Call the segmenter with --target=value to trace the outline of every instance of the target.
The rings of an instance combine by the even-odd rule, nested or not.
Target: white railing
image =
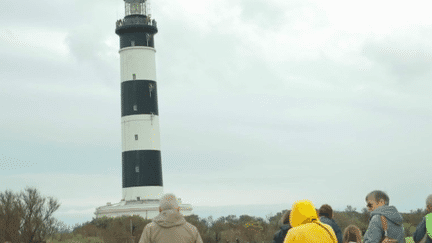
[[[120,27],[126,25],[132,25],[139,24],[148,25],[152,26],[157,27],[157,25],[156,20],[148,18],[132,17],[134,18],[129,18],[125,20],[123,20],[121,19],[116,22],[116,27]]]

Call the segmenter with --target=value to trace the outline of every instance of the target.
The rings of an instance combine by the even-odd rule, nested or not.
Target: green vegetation
[[[287,209],[274,215],[268,215],[265,220],[259,217],[255,217],[247,215],[242,215],[239,217],[232,215],[221,217],[214,221],[212,217],[204,218],[200,218],[196,215],[188,216],[184,218],[190,223],[196,226],[204,242],[216,243],[217,242],[236,242],[236,238],[241,242],[271,242],[275,234],[279,229],[281,225],[279,221]],[[146,224],[151,222],[151,220],[145,220],[139,216],[125,217],[94,219],[77,228],[69,235],[78,234],[83,236],[84,241],[74,238],[78,242],[87,242],[88,239],[94,240],[98,239],[108,243],[121,242],[130,242],[131,236],[135,237],[133,242],[138,243],[139,239]],[[351,224],[357,225],[364,233],[368,227],[369,212],[363,207],[362,213],[356,212],[354,208],[349,206],[342,212],[334,211],[334,219],[343,232],[345,227]],[[405,220],[404,225],[406,236],[411,236],[415,230],[415,226],[419,223],[426,212],[423,210],[419,209],[407,214],[402,214]],[[406,242],[413,242],[412,237],[406,237]],[[131,229],[131,221],[132,223],[132,232]]]
[[[46,240],[47,243],[74,243],[78,242],[93,243],[104,243],[103,239],[102,239],[98,237],[84,237],[80,234],[57,234],[53,237],[51,237],[47,239]]]
[[[26,188],[24,191],[16,194],[11,191],[7,190],[3,193],[0,192],[0,242],[39,242],[48,237],[52,236],[57,231],[56,226],[58,222],[52,215],[60,206],[57,200],[51,197],[42,197],[35,188]]]

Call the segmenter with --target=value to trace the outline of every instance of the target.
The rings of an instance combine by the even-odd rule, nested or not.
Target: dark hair
[[[383,199],[385,203],[385,205],[389,206],[389,199],[388,195],[384,192],[379,190],[377,190],[370,192],[366,197],[366,203],[369,198],[373,199],[376,203],[379,203],[380,200]]]
[[[354,242],[361,243],[361,231],[357,226],[353,225],[348,225],[344,230],[342,243],[347,243],[351,241]]]
[[[330,219],[332,219],[332,217],[333,211],[330,205],[326,204],[325,204],[321,206],[319,210],[319,216],[324,216]]]
[[[282,216],[280,220],[280,222],[282,225],[286,224],[290,225],[289,217],[290,215],[291,210],[290,212],[290,210],[286,210],[286,211]]]

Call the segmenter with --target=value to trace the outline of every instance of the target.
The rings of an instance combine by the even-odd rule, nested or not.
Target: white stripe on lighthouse
[[[140,200],[147,199],[160,199],[163,193],[163,187],[161,186],[143,186],[141,187],[133,187],[123,188],[122,191],[122,198],[126,200],[126,201],[133,200],[137,200],[138,197],[140,197]]]
[[[159,117],[156,115],[141,114],[143,115],[133,115],[125,116],[121,118],[122,128],[122,151],[143,150],[160,150]]]
[[[119,54],[120,52],[121,72],[121,82],[133,80],[134,73],[135,75],[135,79],[140,80],[151,80],[156,81],[156,73],[155,54],[156,50],[154,48],[145,46],[134,46],[120,49]]]

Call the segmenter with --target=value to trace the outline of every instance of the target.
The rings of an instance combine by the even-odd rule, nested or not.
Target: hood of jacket
[[[169,209],[171,210],[165,210],[159,213],[159,215],[155,217],[152,221],[162,227],[167,228],[182,225],[186,223],[186,221],[183,216],[178,211],[174,209]]]
[[[387,219],[391,221],[397,225],[402,225],[402,223],[403,219],[401,215],[394,206],[390,206],[384,205],[377,208],[373,211],[371,213],[369,221],[374,215],[382,215],[386,217]]]
[[[316,211],[314,206],[311,201],[307,200],[300,200],[293,204],[292,210],[290,214],[290,224],[293,228],[303,224],[309,223],[313,221],[314,220],[318,220],[317,212]]]

